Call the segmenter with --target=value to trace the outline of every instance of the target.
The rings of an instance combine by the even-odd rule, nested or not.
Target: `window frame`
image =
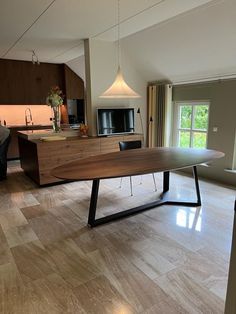
[[[191,133],[190,134],[190,145],[189,147],[191,148],[193,144],[193,136],[194,132],[201,133],[205,133],[206,135],[206,149],[208,146],[208,139],[209,127],[210,107],[210,100],[202,100],[196,101],[190,100],[192,101],[178,101],[174,102],[174,110],[173,133],[172,140],[173,146],[180,147],[179,144],[179,137],[180,131],[187,132]],[[198,129],[193,128],[194,124],[194,119],[196,111],[194,107],[201,105],[207,105],[208,107],[208,115],[207,128],[206,130]],[[191,127],[189,128],[182,128],[180,127],[181,119],[180,121],[181,115],[181,109],[180,111],[181,106],[191,106],[192,108],[191,121]]]

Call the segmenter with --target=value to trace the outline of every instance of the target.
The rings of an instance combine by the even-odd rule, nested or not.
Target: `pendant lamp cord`
[[[118,8],[117,13],[118,22],[117,26],[118,24],[117,30],[118,42],[117,46],[118,44],[118,67],[120,67],[120,0],[117,0],[117,4]]]

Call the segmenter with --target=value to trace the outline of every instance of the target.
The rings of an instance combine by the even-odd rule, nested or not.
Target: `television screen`
[[[101,108],[97,109],[97,124],[98,134],[99,136],[106,135],[115,134],[130,133],[134,133],[134,108],[108,108],[104,109]]]

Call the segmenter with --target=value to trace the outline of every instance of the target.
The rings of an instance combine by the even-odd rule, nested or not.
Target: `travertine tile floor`
[[[10,162],[8,181],[0,183],[0,286],[1,300],[0,313],[50,313],[72,313],[119,314],[142,313],[146,314],[157,313],[165,314],[174,313],[223,313],[231,242],[235,190],[210,183],[200,181],[203,204],[202,208],[191,208],[163,206],[126,219],[92,229],[86,227],[91,185],[91,182],[75,182],[49,187],[39,188],[22,173],[18,162]],[[134,178],[134,197],[129,197],[129,178],[123,180],[122,189],[119,188],[119,179],[102,181],[99,200],[99,216],[150,201],[159,195],[154,192],[151,174],[143,177],[143,183],[139,186],[139,177]],[[171,191],[173,197],[190,199],[195,197],[191,178],[173,173],[171,177]],[[161,189],[162,178],[160,174],[156,174],[159,193]]]

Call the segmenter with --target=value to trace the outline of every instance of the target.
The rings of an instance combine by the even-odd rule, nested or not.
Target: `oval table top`
[[[224,156],[224,153],[218,151],[205,149],[181,148],[169,148],[163,147],[159,148],[145,148],[128,150],[93,156],[67,163],[55,168],[50,173],[57,178],[68,180],[88,180],[103,179],[136,175],[167,171],[175,170],[189,167],[208,162]]]

